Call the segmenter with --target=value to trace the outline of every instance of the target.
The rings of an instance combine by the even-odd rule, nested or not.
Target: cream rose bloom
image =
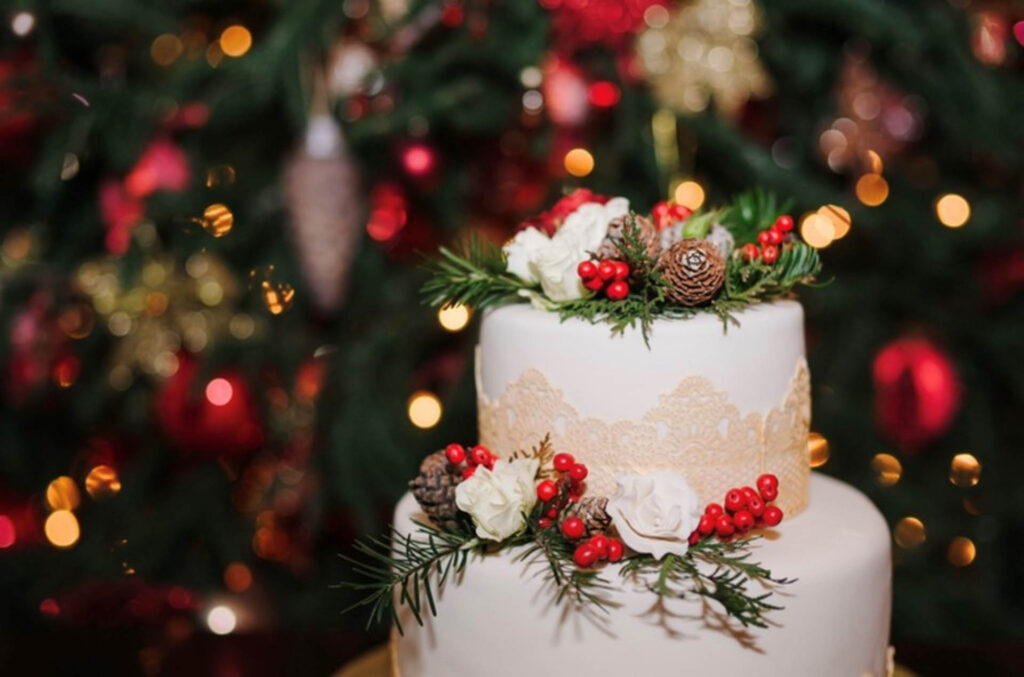
[[[539,465],[538,460],[533,458],[510,461],[497,461],[492,471],[479,465],[473,475],[457,485],[455,493],[457,507],[470,515],[476,528],[476,535],[485,540],[501,541],[514,535],[523,529],[526,523],[525,517],[533,508],[537,500],[535,485],[535,480]]]
[[[606,509],[623,542],[637,553],[650,554],[659,560],[668,554],[685,555],[688,549],[688,538],[698,524],[701,514],[698,496],[682,475],[666,471],[656,471],[644,476],[620,475],[616,477],[618,488],[616,495],[609,500]]]
[[[629,212],[629,204],[627,198],[612,198],[606,204],[586,203],[580,206],[566,218],[554,236],[550,238],[532,226],[521,231],[503,247],[506,256],[506,270],[515,275],[528,284],[535,284],[539,282],[545,294],[553,301],[560,302],[578,299],[588,294],[576,271],[578,264],[599,248],[607,233],[610,221]]]

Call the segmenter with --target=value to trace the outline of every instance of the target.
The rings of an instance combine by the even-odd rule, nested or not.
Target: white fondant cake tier
[[[575,319],[562,322],[557,313],[540,311],[522,303],[490,310],[483,318],[477,362],[480,441],[502,455],[532,446],[549,433],[557,450],[572,453],[590,468],[589,493],[612,496],[617,472],[644,474],[660,468],[683,473],[704,502],[719,501],[731,487],[753,484],[759,473],[774,472],[785,488],[777,504],[792,516],[806,506],[809,469],[806,444],[810,417],[809,377],[805,363],[802,307],[793,300],[755,306],[736,315],[739,325],[724,330],[721,318],[707,313],[688,319],[657,319],[646,345],[638,327],[613,336],[609,325]]]
[[[777,575],[799,580],[781,588],[774,601],[785,608],[768,614],[769,629],[729,630],[713,604],[706,609],[693,600],[670,600],[660,607],[656,595],[622,580],[611,566],[604,574],[616,588],[610,597],[622,605],[610,611],[602,627],[552,604],[552,595],[543,582],[543,565],[515,561],[516,551],[475,558],[456,582],[447,584],[438,597],[438,617],[429,617],[421,628],[406,610],[401,616],[406,635],[396,638],[399,673],[402,677],[521,677],[525,675],[587,675],[595,677],[704,675],[758,677],[857,677],[886,675],[891,595],[890,531],[876,508],[858,491],[836,480],[815,474],[810,481],[811,506],[799,516],[783,522],[770,536],[752,548],[752,557]],[[424,520],[414,499],[408,494],[397,507],[394,524],[401,530],[410,530],[413,519]]]

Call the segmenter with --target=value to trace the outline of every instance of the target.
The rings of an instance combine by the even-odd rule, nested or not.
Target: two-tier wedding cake
[[[839,481],[811,472],[808,455],[811,391],[804,347],[802,306],[790,298],[793,285],[811,280],[821,267],[816,252],[794,236],[792,221],[765,196],[746,196],[727,209],[699,214],[663,202],[647,217],[631,214],[625,202],[578,191],[527,225],[499,253],[475,246],[464,257],[446,250],[427,292],[432,303],[467,303],[484,309],[476,360],[480,444],[453,444],[427,458],[395,512],[395,534],[363,549],[378,562],[357,564],[376,614],[395,619],[393,669],[403,677],[503,675],[786,675],[884,676],[892,670],[888,644],[891,586],[889,531],[880,514],[862,494]]]

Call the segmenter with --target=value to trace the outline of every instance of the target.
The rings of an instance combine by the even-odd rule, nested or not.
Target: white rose
[[[535,284],[539,282],[530,267],[531,262],[535,260],[538,254],[550,244],[550,239],[544,233],[533,227],[529,227],[517,233],[511,241],[503,246],[503,250],[506,255],[507,262],[506,271],[515,275],[528,284]]]
[[[531,264],[531,269],[539,280],[545,294],[552,300],[558,302],[582,298],[586,291],[577,272],[578,264],[587,257],[585,253],[572,248],[563,241],[552,241],[546,248],[542,250]]]
[[[666,471],[657,471],[644,476],[617,475],[618,491],[609,501],[606,509],[623,542],[638,553],[650,554],[659,560],[668,554],[683,555],[687,552],[689,536],[697,526],[701,515],[698,496],[690,487],[682,475]]]
[[[626,198],[616,197],[604,204],[596,203],[586,203],[580,206],[566,218],[551,240],[561,242],[581,255],[580,261],[586,258],[586,253],[597,251],[606,236],[610,222],[616,218],[629,212],[629,203]]]
[[[530,458],[496,462],[492,471],[479,465],[473,475],[456,486],[456,507],[470,515],[476,528],[477,536],[486,540],[501,541],[521,531],[525,525],[525,517],[533,508],[537,500],[535,485],[535,480],[539,465],[538,460]]]

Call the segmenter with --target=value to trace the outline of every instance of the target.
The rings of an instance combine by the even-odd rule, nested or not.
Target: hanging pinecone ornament
[[[346,149],[341,129],[329,115],[317,115],[311,118],[304,142],[287,161],[284,171],[284,195],[290,218],[291,234],[314,305],[318,312],[328,315],[336,312],[345,297],[350,270],[365,219],[365,206],[356,165]]]
[[[670,285],[667,294],[670,301],[686,306],[695,306],[712,300],[724,283],[724,260],[719,251],[712,243],[702,239],[684,239],[671,246],[660,258],[659,265],[662,273]]]
[[[579,501],[572,504],[568,511],[568,516],[579,517],[583,522],[588,536],[600,533],[606,533],[611,525],[611,518],[605,509],[609,500],[605,497],[584,497]]]
[[[648,254],[653,257],[658,255],[660,247],[660,239],[658,230],[651,220],[641,215],[628,214],[616,218],[610,222],[607,233],[597,253],[599,258],[621,258],[622,256],[619,246],[622,242],[627,228],[630,226],[630,222],[635,219],[635,226],[639,231],[640,238],[647,246]]]
[[[456,486],[461,480],[461,474],[458,468],[452,465],[447,458],[443,449],[426,457],[421,464],[419,475],[409,483],[409,488],[422,509],[439,528],[446,529],[456,528],[458,509],[456,505],[455,492]]]

